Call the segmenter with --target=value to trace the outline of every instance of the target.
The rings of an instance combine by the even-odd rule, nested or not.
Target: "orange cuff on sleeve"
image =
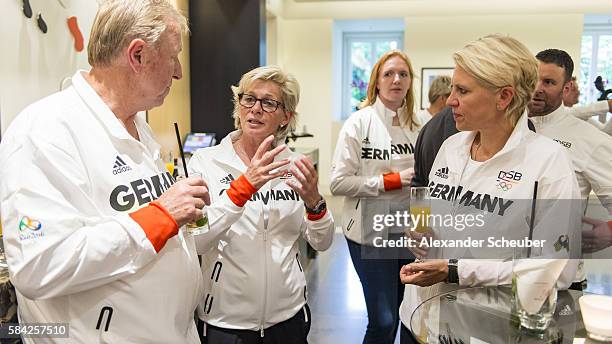
[[[395,190],[397,189],[401,189],[402,187],[400,174],[397,172],[393,173],[391,173],[383,174],[383,178],[384,186],[385,191]]]
[[[311,221],[316,221],[324,217],[327,211],[327,209],[325,209],[319,214],[311,214],[307,213],[307,219]]]
[[[246,202],[251,198],[253,194],[257,191],[244,175],[242,175],[230,184],[230,188],[227,190],[227,194],[234,204],[242,208]]]
[[[149,205],[129,214],[132,219],[140,225],[148,239],[154,247],[157,253],[164,247],[167,240],[178,233],[178,225],[174,218],[170,214],[162,205],[157,202],[150,202]]]
[[[612,229],[612,221],[608,221],[608,225],[610,229],[611,231]]]

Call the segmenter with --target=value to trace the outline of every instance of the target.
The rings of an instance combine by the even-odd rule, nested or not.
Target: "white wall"
[[[415,73],[420,77],[421,67],[454,67],[452,53],[460,49],[467,43],[487,34],[497,33],[510,35],[525,44],[534,54],[547,48],[556,48],[565,50],[571,55],[575,63],[579,63],[581,43],[581,36],[583,28],[583,14],[564,14],[556,15],[506,15],[443,17],[407,17],[405,32],[405,51],[412,60]],[[417,98],[420,102],[420,80],[416,80],[415,87]]]
[[[322,193],[329,193],[329,172],[331,168],[331,148],[335,143],[332,134],[331,123],[332,113],[332,85],[331,81],[332,69],[332,40],[333,22],[329,19],[285,20],[276,18],[278,26],[277,37],[279,41],[276,59],[278,64],[297,78],[301,87],[300,101],[298,107],[298,132],[305,124],[308,132],[313,133],[316,137],[299,139],[294,146],[301,147],[319,147],[319,168]]]
[[[284,19],[334,19],[375,18],[421,16],[451,16],[490,15],[535,14],[539,15],[583,13],[596,14],[612,12],[612,1],[606,0],[514,0],[510,1],[488,0],[361,0],[307,0],[303,1],[289,0],[268,0]],[[282,6],[275,6],[277,2],[282,2]]]
[[[25,106],[34,101],[59,90],[60,81],[64,78],[73,75],[76,69],[88,67],[86,52],[87,40],[97,8],[97,1],[63,0],[67,8],[62,8],[57,0],[30,0],[34,15],[28,19],[22,13],[21,0],[2,1],[2,20],[0,20],[0,40],[3,50],[0,56],[0,109],[1,129],[3,133],[12,120]],[[81,52],[75,52],[73,39],[68,29],[66,19],[75,14],[85,40],[85,49]],[[38,28],[35,17],[40,11],[49,28],[45,35]]]
[[[568,51],[575,61],[579,61],[583,18],[583,14],[548,14],[544,15],[522,15],[434,16],[405,17],[405,50],[412,60],[416,75],[420,76],[421,67],[453,67],[452,53],[478,37],[492,33],[508,34],[522,41],[534,53],[547,48],[559,48]],[[299,139],[297,146],[319,147],[320,152],[320,181],[323,193],[329,193],[329,175],[332,157],[341,123],[334,121],[333,106],[333,86],[332,53],[333,19],[289,19],[277,17],[274,24],[277,32],[276,62],[296,76],[302,87],[302,93],[298,110],[300,114],[300,123],[307,125],[308,131],[315,135],[315,139]],[[420,101],[420,80],[415,80],[414,87],[416,99]]]

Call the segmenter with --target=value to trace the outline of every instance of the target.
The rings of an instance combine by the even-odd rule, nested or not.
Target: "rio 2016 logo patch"
[[[45,233],[42,231],[43,227],[42,223],[39,221],[31,218],[27,216],[22,216],[19,222],[18,229],[19,227],[19,241],[29,241],[38,238],[44,237]]]
[[[27,216],[23,216],[20,221],[19,224],[19,230],[23,232],[24,230],[28,229],[32,231],[39,231],[42,227],[42,226],[41,222],[30,218]]]

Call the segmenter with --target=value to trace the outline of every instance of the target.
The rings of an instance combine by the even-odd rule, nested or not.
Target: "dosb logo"
[[[522,173],[515,171],[499,171],[497,179],[497,183],[496,185],[498,190],[507,191],[509,190],[516,184],[520,181],[522,177]]]
[[[498,178],[499,179],[507,181],[516,181],[516,182],[520,181],[522,177],[522,173],[514,171],[504,172],[506,171],[499,171]]]

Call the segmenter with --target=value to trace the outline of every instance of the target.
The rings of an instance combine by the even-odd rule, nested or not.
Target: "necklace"
[[[478,136],[478,143],[477,145],[473,144],[472,146],[472,150],[474,150],[473,156],[472,159],[476,161],[477,161],[477,155],[478,151],[481,146],[480,136]],[[474,142],[476,140],[475,138]],[[475,150],[474,148],[475,146]]]

